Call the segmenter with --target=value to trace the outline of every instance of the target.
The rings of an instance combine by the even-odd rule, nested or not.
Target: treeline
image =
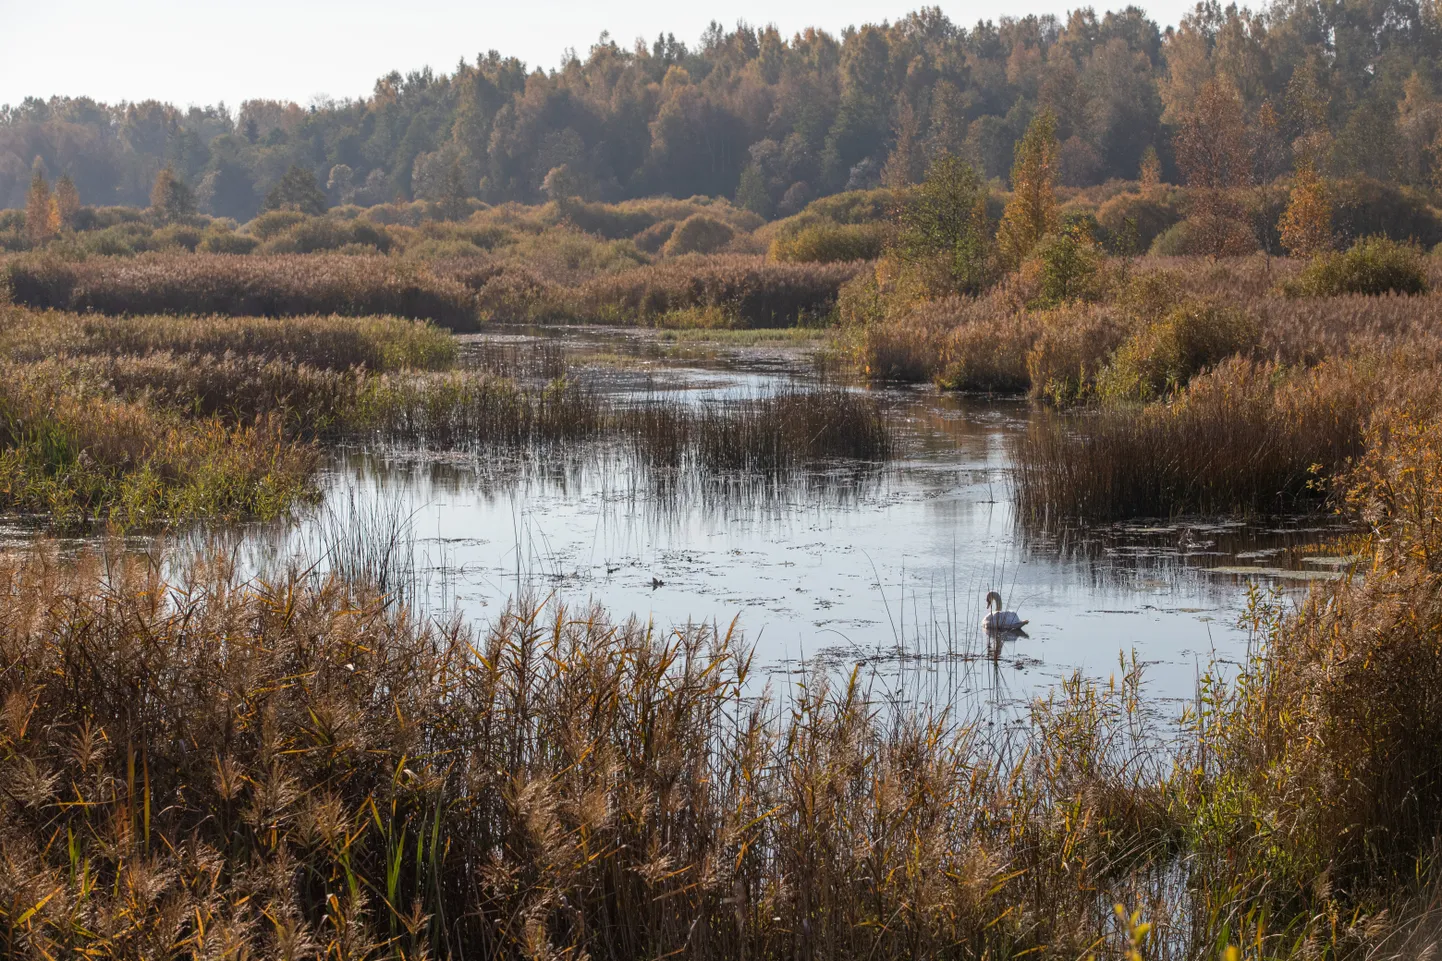
[[[1133,6],[1119,12],[1074,11],[1067,20],[1032,16],[963,28],[932,7],[885,24],[846,29],[839,38],[814,29],[786,39],[773,28],[711,26],[694,49],[670,36],[628,50],[607,38],[548,73],[492,51],[446,75],[423,71],[385,76],[368,99],[312,105],[259,101],[184,110],[155,101],[106,105],[84,98],[31,99],[0,109],[0,207],[22,207],[36,167],[49,179],[68,176],[86,206],[145,205],[160,170],[170,167],[208,214],[249,220],[292,166],[309,170],[332,204],[371,205],[399,200],[532,202],[556,195],[611,201],[658,194],[725,196],[764,216],[795,213],[812,198],[837,191],[916,181],[932,158],[945,153],[966,158],[987,178],[1007,178],[1016,142],[1040,108],[1050,108],[1058,122],[1060,182],[1078,187],[1138,175],[1152,150],[1167,180],[1177,177],[1174,136],[1194,111],[1205,81],[1218,80],[1239,96],[1262,163],[1289,170],[1294,150],[1322,158],[1334,176],[1361,175],[1429,187],[1440,170],[1442,32],[1435,6],[1418,0],[1293,0],[1258,13],[1208,2],[1165,31]]]

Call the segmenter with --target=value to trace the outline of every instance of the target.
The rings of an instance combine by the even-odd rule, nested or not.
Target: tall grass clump
[[[1442,448],[1442,425],[1434,405],[1405,404],[1380,410],[1366,429],[1366,451],[1341,481],[1344,509],[1368,528],[1355,577],[1314,592],[1291,615],[1260,607],[1258,622],[1265,645],[1243,683],[1219,694],[1212,709],[1202,713],[1199,733],[1211,747],[1202,770],[1211,784],[1198,826],[1233,846],[1238,863],[1248,866],[1235,884],[1238,898],[1269,894],[1297,913],[1316,910],[1339,892],[1354,905],[1384,902],[1398,891],[1416,890],[1419,875],[1426,876],[1442,821],[1442,696]]]
[[[0,509],[37,514],[56,527],[71,528],[104,521],[122,527],[149,526],[201,518],[279,517],[297,500],[311,495],[316,450],[288,439],[278,417],[262,418],[247,424],[228,424],[218,417],[188,417],[138,401],[125,401],[91,390],[66,388],[63,371],[50,366],[22,366],[6,362],[0,369]]]
[[[1319,255],[1293,280],[1283,284],[1284,293],[1294,297],[1335,297],[1349,294],[1375,296],[1389,294],[1416,295],[1426,293],[1430,287],[1422,251],[1414,244],[1400,243],[1382,236],[1372,236],[1360,240],[1345,252],[1332,252]]]
[[[1134,406],[1109,406],[1067,415],[1057,414],[1035,419],[1013,444],[1014,482],[1019,514],[1025,522],[1044,524],[1075,519],[1102,521],[1131,517],[1237,513],[1264,514],[1321,508],[1327,481],[1360,451],[1366,417],[1404,365],[1335,364],[1293,372],[1271,364],[1234,358],[1196,379],[1171,402]]]

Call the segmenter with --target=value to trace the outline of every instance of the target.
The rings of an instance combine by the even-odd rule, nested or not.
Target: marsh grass
[[[50,258],[13,258],[5,267],[12,300],[24,306],[116,314],[146,314],[262,316],[337,314],[349,316],[388,315],[429,320],[454,330],[474,330],[477,320],[474,298],[462,284],[437,276],[425,266],[385,257],[363,257],[325,254],[254,256],[218,254],[155,254],[132,258],[95,257],[69,263]]]

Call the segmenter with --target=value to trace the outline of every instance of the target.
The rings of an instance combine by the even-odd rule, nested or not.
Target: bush
[[[648,254],[657,254],[669,240],[678,226],[678,221],[669,220],[656,223],[637,234],[634,239],[635,247]]]
[[[892,189],[882,189],[848,191],[819,199],[806,206],[804,214],[842,224],[854,225],[880,223],[888,220],[896,198]]]
[[[1384,236],[1399,242],[1414,241],[1426,248],[1442,242],[1442,220],[1425,199],[1412,191],[1367,178],[1361,178],[1333,183],[1333,227],[1344,242],[1372,236]]]
[[[1157,199],[1130,193],[1124,193],[1111,198],[1099,207],[1096,214],[1097,223],[1104,233],[1103,242],[1115,253],[1140,253],[1149,250],[1160,235],[1179,222],[1180,216],[1174,207]]]
[[[255,218],[245,228],[248,233],[262,241],[268,240],[309,219],[307,215],[297,210],[284,209],[268,211]]]
[[[340,221],[327,218],[311,218],[299,222],[266,240],[260,249],[263,254],[305,254],[323,251],[339,251],[343,248],[352,248],[349,252],[370,253],[387,253],[392,247],[391,235],[382,227],[363,219]]]
[[[687,218],[679,224],[664,245],[663,252],[667,257],[691,253],[715,253],[727,246],[735,236],[735,230],[727,224],[710,216],[697,213]]]
[[[769,259],[780,262],[807,262],[824,263],[874,259],[880,256],[884,248],[886,233],[884,226],[869,224],[847,225],[823,222],[781,232],[770,244]]]
[[[1220,247],[1222,256],[1243,256],[1259,251],[1259,245],[1254,232],[1248,224],[1239,220],[1219,220],[1208,218],[1188,218],[1175,224],[1156,237],[1150,248],[1150,253],[1159,256],[1201,256],[1211,254],[1215,240]]]
[[[1035,289],[1028,305],[1034,308],[1047,308],[1074,301],[1095,301],[1102,293],[1103,263],[1101,252],[1084,226],[1072,226],[1043,238],[1022,269],[1022,283]]]
[[[198,252],[217,254],[250,254],[259,246],[260,241],[253,237],[236,233],[232,230],[212,230],[205,231],[198,248]]]
[[[1345,252],[1323,254],[1313,259],[1297,278],[1282,285],[1284,292],[1292,297],[1324,297],[1354,294],[1377,296],[1390,293],[1413,295],[1425,293],[1428,289],[1426,267],[1420,249],[1411,243],[1398,243],[1381,235],[1360,240]]]
[[[563,209],[563,219],[578,229],[611,240],[631,238],[656,224],[656,217],[644,210],[631,209],[605,204],[568,202]]]
[[[1243,311],[1204,302],[1190,302],[1174,308],[1159,321],[1149,323],[1133,333],[1117,350],[1111,363],[1100,375],[1098,388],[1103,397],[1115,400],[1151,400],[1186,386],[1191,378],[1228,357],[1256,346],[1260,335],[1257,323]]]
[[[176,224],[155,231],[151,238],[152,249],[180,248],[194,253],[203,238],[200,230],[192,226]]]

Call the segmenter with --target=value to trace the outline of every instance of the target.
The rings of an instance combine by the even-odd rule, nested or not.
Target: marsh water
[[[1008,439],[1037,414],[1027,402],[946,395],[924,387],[874,390],[897,439],[894,457],[885,464],[839,462],[781,476],[677,476],[663,483],[619,448],[442,456],[407,450],[336,452],[324,477],[325,502],[295,527],[250,538],[249,548],[269,563],[343,540],[346,528],[368,525],[401,556],[387,559],[416,607],[437,618],[458,613],[484,626],[518,593],[579,609],[597,602],[618,618],[633,614],[666,630],[703,620],[741,631],[764,675],[783,685],[805,670],[864,665],[871,678],[906,695],[1020,704],[1075,670],[1103,678],[1117,671],[1119,655],[1143,662],[1151,694],[1161,700],[1193,698],[1199,672],[1243,658],[1249,637],[1241,622],[1249,584],[1284,593],[1334,573],[1339,560],[1319,555],[1317,546],[1336,529],[1319,520],[1247,524],[1208,518],[1036,531],[1016,523],[1008,479]],[[801,343],[688,347],[633,333],[574,329],[563,335],[512,333],[469,338],[462,352],[477,367],[508,363],[539,379],[564,369],[613,400],[719,406],[817,379],[814,347]],[[979,626],[989,589],[1029,622],[1024,633],[993,647]]]

